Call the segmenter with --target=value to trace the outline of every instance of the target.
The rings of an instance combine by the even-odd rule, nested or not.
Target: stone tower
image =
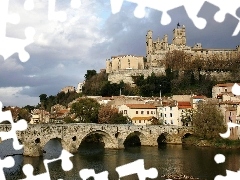
[[[146,57],[148,58],[151,53],[152,55],[153,49],[153,41],[152,37],[153,33],[150,29],[147,33],[146,38]],[[149,62],[149,59],[146,60]]]
[[[173,39],[172,44],[177,45],[177,46],[182,45],[186,46],[186,35],[185,26],[183,25],[184,26],[180,27],[179,26],[173,30]]]

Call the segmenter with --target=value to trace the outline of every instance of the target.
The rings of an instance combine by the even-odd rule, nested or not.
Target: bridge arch
[[[168,132],[164,132],[162,133],[158,136],[157,141],[158,145],[165,144],[167,143],[167,139],[170,134],[166,133]]]
[[[137,145],[148,145],[148,139],[146,135],[142,132],[135,130],[137,131],[132,131],[129,133],[124,137],[124,141],[123,143],[124,147],[128,146],[128,145],[132,146],[131,145],[135,146],[135,145],[139,146]]]
[[[117,144],[116,138],[112,136],[108,133],[104,131],[100,130],[97,130],[93,131],[84,135],[84,137],[83,135],[79,141],[79,147],[81,143],[88,137],[92,135],[96,134],[98,135],[100,139],[99,140],[103,143],[105,148],[116,148],[118,147]]]

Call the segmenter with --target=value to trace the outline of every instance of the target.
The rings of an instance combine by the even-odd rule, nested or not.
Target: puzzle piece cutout
[[[2,111],[2,103],[0,100],[0,122],[7,120],[11,123],[11,130],[7,132],[0,132],[0,136],[2,140],[13,139],[13,145],[14,149],[18,150],[24,147],[22,146],[24,145],[20,145],[20,144],[17,137],[16,132],[17,131],[22,131],[26,130],[28,125],[27,124],[26,120],[22,119],[18,121],[15,123],[12,118],[12,115],[10,110],[3,112]]]
[[[178,7],[184,6],[189,18],[193,21],[194,25],[198,28],[201,29],[205,28],[207,22],[204,18],[198,17],[198,14],[201,8],[205,2],[208,2],[220,8],[220,10],[215,14],[214,19],[218,22],[223,22],[225,19],[226,14],[230,14],[236,18],[237,18],[239,22],[232,35],[233,36],[239,35],[238,34],[240,30],[240,18],[236,13],[237,10],[240,6],[240,1],[238,0],[232,0],[230,4],[228,1],[212,0],[200,0],[196,1],[188,0],[177,0],[179,1],[171,0],[147,0],[149,1],[141,0],[125,0],[126,1],[137,4],[137,6],[134,12],[134,15],[138,18],[143,18],[145,15],[145,8],[147,7],[152,9],[157,10],[162,12],[161,24],[166,25],[170,23],[171,22],[171,18],[168,13],[168,11],[172,10]],[[121,9],[124,0],[115,0],[111,0],[111,5],[112,13],[114,14],[118,13]]]
[[[32,27],[27,27],[25,30],[25,35],[26,39],[21,39],[9,37],[6,37],[6,24],[9,23],[13,24],[17,24],[20,22],[20,18],[18,14],[14,14],[10,15],[8,13],[9,0],[3,0],[5,1],[0,1],[0,55],[2,55],[5,60],[15,53],[18,53],[19,59],[23,62],[24,62],[28,61],[30,57],[29,53],[25,51],[25,47],[33,43],[34,41],[35,29]],[[51,20],[56,20],[62,22],[64,22],[67,18],[66,12],[62,11],[55,11],[56,0],[47,0],[49,1],[48,10],[48,19]],[[32,0],[26,0],[24,4],[24,8],[29,11],[34,9],[34,1]],[[75,8],[79,8],[81,4],[81,0],[71,0],[71,7],[77,9]]]
[[[12,55],[17,52],[20,60],[25,63],[30,57],[29,53],[25,52],[25,47],[33,43],[33,38],[35,34],[35,29],[31,27],[26,27],[25,32],[26,39],[21,39],[6,37],[6,24],[9,23],[14,24],[18,24],[20,20],[20,18],[18,14],[8,15],[8,10],[9,0],[3,0],[5,1],[0,1],[0,55],[2,55],[4,59],[8,58]]]
[[[56,5],[56,0],[49,0],[48,13],[48,19],[50,20],[54,20],[62,22],[66,21],[67,17],[67,16],[66,12],[62,11],[57,11],[56,13],[55,9]],[[76,9],[80,7],[81,5],[81,0],[71,0],[71,7]]]
[[[108,180],[108,173],[109,175],[108,171],[104,171],[100,173],[96,174],[94,170],[95,169],[83,169],[79,171],[79,175],[83,180],[87,180],[88,178],[93,177],[94,179],[95,180]]]
[[[152,179],[157,178],[158,174],[158,172],[156,168],[151,168],[147,170],[144,167],[144,161],[142,158],[131,163],[120,166],[116,168],[116,172],[117,171],[119,175],[119,179],[123,177],[128,176],[133,174],[137,174],[139,180],[145,180],[146,178],[150,178]]]
[[[4,173],[3,168],[9,168],[13,167],[15,163],[13,157],[9,156],[7,157],[2,160],[0,158],[0,178],[1,180],[5,180],[6,179]]]
[[[226,176],[218,175],[213,179],[216,180],[233,180],[240,179],[240,171],[234,172],[235,171],[226,170]]]
[[[68,171],[72,169],[73,167],[73,165],[70,159],[70,158],[74,155],[63,149],[61,155],[57,158],[49,160],[47,159],[44,160],[44,166],[46,170],[46,172],[41,174],[35,175],[33,175],[33,169],[32,165],[28,164],[25,164],[22,169],[23,169],[23,171],[26,176],[26,178],[21,180],[50,180],[50,176],[48,166],[49,163],[54,162],[60,160],[62,160],[61,166],[64,171]]]

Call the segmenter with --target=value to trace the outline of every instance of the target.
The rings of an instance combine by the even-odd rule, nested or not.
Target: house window
[[[139,120],[139,123],[141,123],[141,120]]]
[[[147,111],[147,114],[149,114],[149,111]]]
[[[160,116],[161,117],[164,115],[161,113]]]
[[[144,122],[145,124],[145,119]]]
[[[230,111],[230,115],[231,117],[231,113]]]
[[[172,110],[172,107],[170,107],[170,110]]]
[[[144,114],[144,111],[141,111],[141,114]]]
[[[173,124],[173,120],[171,120],[171,124]]]
[[[127,110],[124,110],[124,114],[127,114]]]
[[[225,88],[225,92],[227,92],[227,88]]]
[[[136,114],[138,114],[138,111],[136,111]]]
[[[172,113],[170,113],[170,117],[172,117]]]
[[[166,113],[165,116],[166,118]]]

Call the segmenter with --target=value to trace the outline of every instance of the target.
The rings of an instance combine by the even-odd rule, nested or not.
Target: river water
[[[158,172],[158,179],[161,180],[161,175],[166,174],[180,174],[180,173],[191,176],[209,180],[214,179],[215,176],[220,174],[225,175],[226,169],[234,171],[239,170],[240,164],[240,150],[222,149],[218,149],[206,147],[197,147],[182,145],[162,145],[159,147],[149,147],[143,146],[135,147],[131,147],[119,150],[113,149],[105,149],[99,144],[90,143],[80,146],[79,152],[70,158],[74,165],[73,169],[68,172],[63,171],[61,167],[61,161],[54,162],[49,165],[51,179],[57,179],[76,180],[80,179],[79,175],[79,171],[84,168],[93,169],[98,173],[104,171],[108,171],[110,180],[118,179],[118,175],[114,168],[140,159],[144,159],[145,169],[148,169],[152,167],[156,168]],[[58,156],[61,151],[61,144],[57,141],[53,141],[48,143],[45,147],[46,153],[43,157],[24,157],[21,155],[14,155],[15,162],[15,166],[9,169],[5,169],[5,175],[7,179],[20,179],[25,177],[21,170],[23,165],[28,163],[33,165],[35,174],[46,173],[43,163],[44,158],[51,158],[55,156]],[[225,155],[226,159],[225,163],[217,164],[214,160],[214,156],[220,153]],[[136,174],[120,179],[123,180],[133,180],[138,179]],[[3,151],[1,148],[5,148],[8,146],[0,144],[0,150],[2,156]],[[12,151],[8,150],[9,154]]]

